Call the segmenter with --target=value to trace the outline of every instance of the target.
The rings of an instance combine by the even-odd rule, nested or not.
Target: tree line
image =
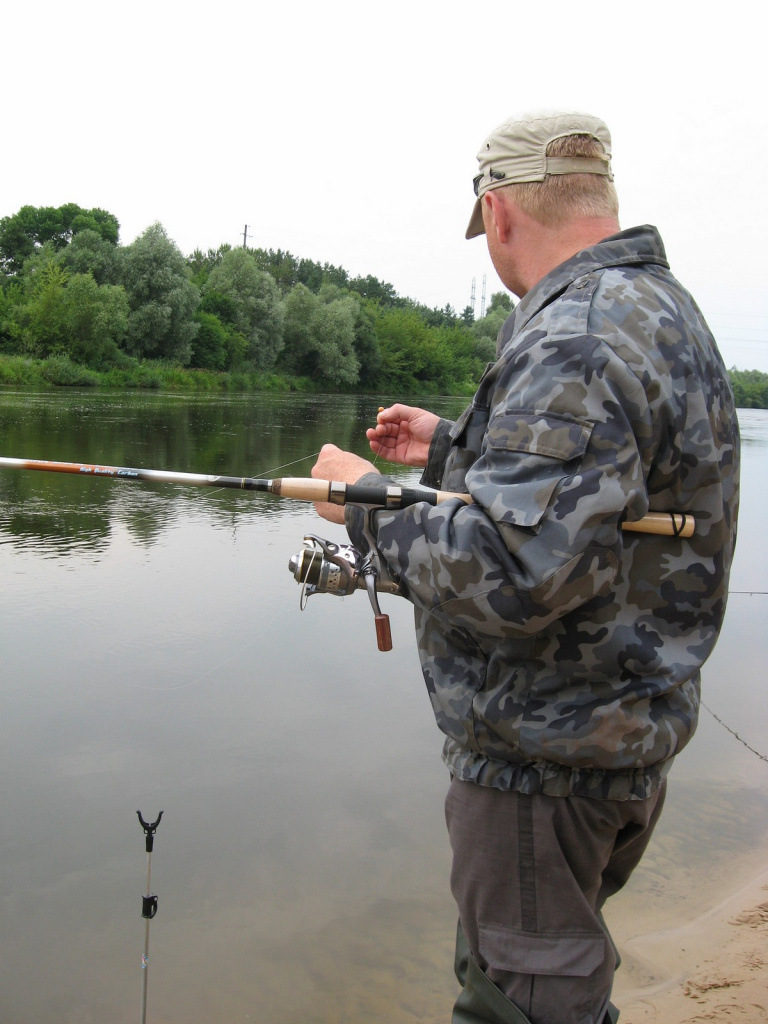
[[[459,315],[449,306],[435,310],[398,295],[393,286],[372,276],[352,277],[343,268],[302,258],[280,250],[228,246],[184,256],[160,223],[152,225],[129,245],[120,245],[118,218],[105,211],[68,204],[58,208],[27,206],[0,221],[0,353],[42,359],[59,356],[95,371],[134,367],[147,361],[207,371],[276,374],[325,389],[426,393],[461,393],[471,391],[484,365],[494,357],[496,335],[513,304],[504,292],[492,296],[487,315],[476,321],[470,306]]]
[[[125,370],[141,383],[161,381],[148,367],[161,365],[279,382],[291,387],[407,394],[471,394],[485,365],[495,358],[495,338],[513,305],[508,293],[492,294],[487,314],[476,321],[469,305],[458,315],[451,307],[431,308],[397,294],[393,286],[371,275],[352,277],[344,268],[271,249],[222,246],[185,257],[160,223],[152,225],[130,245],[120,245],[118,218],[106,211],[69,204],[56,208],[27,206],[0,220],[0,355],[64,361],[89,371]],[[732,368],[729,373],[739,408],[768,408],[768,373]],[[58,382],[88,382],[82,375],[64,373],[58,364]]]
[[[737,408],[745,408],[764,409],[768,408],[768,374],[755,370],[739,370],[732,367],[728,372],[732,385]]]

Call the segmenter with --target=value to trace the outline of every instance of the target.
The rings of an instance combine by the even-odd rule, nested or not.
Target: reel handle
[[[392,650],[392,641],[389,618],[388,614],[375,614],[375,623],[377,642],[379,651],[386,652]]]

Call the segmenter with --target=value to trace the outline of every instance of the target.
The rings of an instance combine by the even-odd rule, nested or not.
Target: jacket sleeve
[[[400,511],[378,511],[372,517],[378,550],[391,570],[401,578],[407,598],[432,614],[445,617],[481,640],[533,634],[611,588],[620,566],[622,517],[641,518],[649,508],[637,433],[650,432],[646,395],[632,371],[597,339],[581,337],[547,343],[537,357],[509,367],[496,386],[487,410],[470,409],[452,429],[453,444],[460,450],[478,417],[485,417],[482,445],[465,476],[465,488],[474,500],[470,506],[455,500],[434,507],[421,503]],[[450,461],[442,485],[448,489],[460,490],[450,475]]]

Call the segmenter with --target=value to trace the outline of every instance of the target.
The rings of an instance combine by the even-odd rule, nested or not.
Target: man
[[[469,493],[474,501],[371,512],[368,523],[380,557],[414,606],[420,658],[452,778],[445,808],[453,854],[452,887],[459,908],[456,971],[463,988],[454,1010],[454,1024],[598,1024],[618,1018],[609,996],[618,958],[600,913],[605,900],[625,883],[644,851],[662,808],[668,769],[696,728],[700,667],[713,648],[722,623],[735,538],[738,484],[738,430],[730,387],[716,345],[694,301],[670,273],[660,236],[649,226],[620,232],[607,126],[584,114],[554,114],[508,121],[489,136],[480,152],[469,238],[483,233],[503,284],[522,299],[500,331],[496,363],[487,369],[470,407],[455,424],[401,404],[382,411],[368,435],[372,451],[390,460],[424,468],[423,484]],[[697,530],[691,539],[631,534],[620,525],[655,510],[693,513]],[[352,482],[376,472],[367,461],[328,445],[312,471],[316,477]],[[364,545],[361,509],[345,510],[352,541]]]

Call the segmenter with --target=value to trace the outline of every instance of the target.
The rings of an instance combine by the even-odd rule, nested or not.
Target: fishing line
[[[321,453],[317,452],[300,458],[276,467],[264,470],[254,475],[258,476],[270,476],[276,472],[307,460],[316,458]],[[140,524],[147,520],[156,518],[152,512],[146,512],[145,514],[137,516],[131,520],[131,524]],[[212,496],[227,490],[225,487],[214,487],[209,489],[209,494]]]
[[[292,466],[309,459],[317,458],[320,454],[320,451],[297,459],[279,466],[274,467],[270,469],[263,470],[255,475],[259,477],[267,476],[271,476],[279,470]],[[219,488],[215,490],[220,490],[223,488]]]
[[[723,728],[747,748],[747,749],[764,762],[768,763],[768,756],[764,755],[756,750],[739,735],[736,731],[730,728],[702,699],[701,704]],[[729,590],[729,595],[758,596],[765,596],[768,592],[762,591],[741,591]]]
[[[287,463],[257,472],[254,476],[261,477],[271,476],[278,471],[298,464],[309,459],[313,459],[319,457],[320,451],[297,459]],[[227,490],[227,488],[221,487],[216,488],[211,488],[209,492],[212,495]]]
[[[702,699],[701,703],[717,722],[724,728],[750,751],[763,761],[768,763],[768,756],[763,755],[752,747],[711,710],[706,703]]]

